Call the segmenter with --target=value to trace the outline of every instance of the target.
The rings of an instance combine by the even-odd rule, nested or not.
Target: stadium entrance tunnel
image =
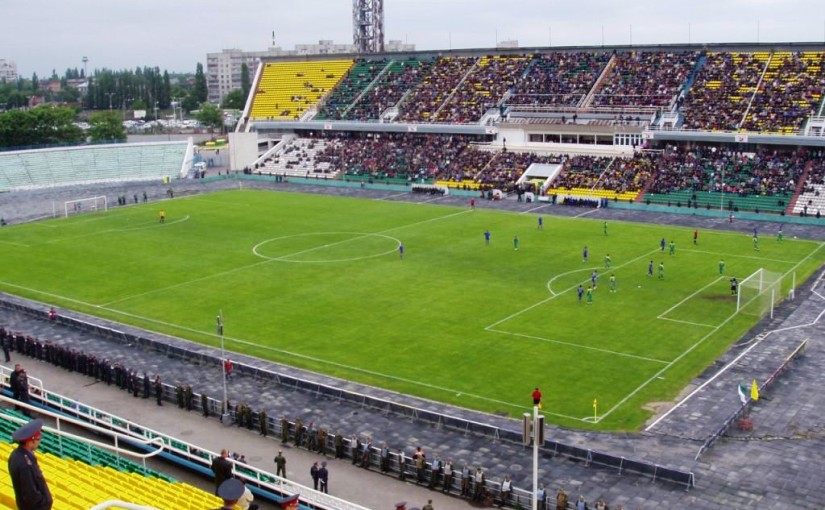
[[[293,263],[328,263],[347,262],[381,257],[397,253],[401,243],[399,239],[387,235],[372,233],[344,232],[316,232],[288,235],[264,240],[253,247],[252,251],[258,257],[269,260]]]

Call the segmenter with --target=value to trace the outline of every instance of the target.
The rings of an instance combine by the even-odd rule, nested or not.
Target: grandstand
[[[807,162],[798,158],[816,158],[825,146],[822,116],[825,86],[822,45],[751,45],[699,47],[626,47],[480,51],[421,52],[403,56],[378,54],[339,62],[343,76],[289,112],[262,115],[260,108],[274,97],[271,83],[291,81],[299,73],[294,66],[332,68],[329,60],[293,62],[276,59],[262,63],[259,81],[247,107],[253,113],[237,130],[312,138],[322,132],[342,140],[373,136],[372,146],[351,146],[345,158],[330,152],[335,176],[322,169],[323,177],[424,180],[459,190],[525,192],[524,164],[505,172],[484,170],[497,159],[480,155],[486,150],[501,150],[559,161],[569,154],[601,156],[621,159],[605,174],[590,177],[586,185],[570,185],[582,176],[568,173],[569,165],[546,182],[539,200],[552,200],[551,195],[562,189],[566,195],[629,204],[655,204],[675,209],[689,205],[709,211],[717,208],[775,214],[805,214],[805,204],[815,211],[814,199],[799,200],[800,184]],[[433,149],[440,164],[409,168],[407,164],[372,159],[365,151],[385,153],[390,145],[421,146],[420,136],[463,136],[479,152],[467,151],[466,156],[456,157],[450,143]],[[306,175],[313,176],[310,159],[292,159],[291,168],[267,166],[255,158],[238,161],[235,167],[271,174],[298,175],[297,164]],[[722,154],[737,152],[751,155],[748,162],[708,157],[687,163],[673,157],[675,153],[707,152],[714,147]],[[306,147],[284,143],[280,149],[284,156],[304,153]],[[294,86],[287,95],[291,98],[303,96]],[[683,172],[689,165],[693,176],[688,183]],[[628,160],[628,151],[645,154]],[[278,159],[278,151],[267,156],[272,163]],[[318,112],[303,115],[317,103]],[[809,155],[795,156],[801,147]]]
[[[0,152],[0,191],[111,182],[158,180],[185,177],[193,165],[193,145],[191,140],[187,142],[165,142],[85,146],[55,149],[46,149]]]
[[[263,63],[259,80],[255,85],[255,92],[249,116],[253,119],[282,120],[289,119],[299,119],[310,110],[338,84],[353,65],[352,60],[321,60],[317,61],[299,61]]]

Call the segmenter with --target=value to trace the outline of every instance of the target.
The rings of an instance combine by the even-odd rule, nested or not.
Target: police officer
[[[279,449],[278,455],[274,459],[277,470],[275,475],[283,478],[286,478],[286,472],[285,468],[286,464],[286,460],[281,451]]]
[[[245,491],[245,485],[239,480],[234,478],[230,478],[221,483],[217,492],[218,497],[222,499],[224,503],[222,507],[215,510],[229,510],[233,509],[238,501],[243,495]]]
[[[16,503],[19,510],[51,510],[53,502],[52,496],[34,453],[40,442],[43,422],[40,418],[29,422],[16,430],[12,435],[13,441],[19,445],[11,454],[8,461],[8,470],[14,490]]]
[[[334,437],[335,458],[344,458],[344,440],[343,436],[339,430]]]
[[[281,435],[282,439],[281,443],[286,444],[289,438],[289,421],[285,415],[281,420]]]
[[[299,494],[295,494],[287,497],[281,500],[280,504],[282,509],[287,510],[297,510],[299,506]]]

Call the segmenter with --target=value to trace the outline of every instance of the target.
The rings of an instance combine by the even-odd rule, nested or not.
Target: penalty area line
[[[660,316],[657,319],[669,321],[700,327],[716,328],[717,326],[715,325],[699,323],[688,321],[669,318]]]
[[[570,347],[594,351],[607,354],[635,359],[650,362],[668,365],[669,361],[652,358],[595,347],[536,336],[502,330],[488,328],[484,328],[491,332],[514,336],[522,338],[535,340],[562,345]]]

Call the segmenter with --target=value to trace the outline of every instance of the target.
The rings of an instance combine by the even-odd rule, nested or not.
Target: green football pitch
[[[825,260],[820,242],[792,239],[781,242],[765,231],[756,252],[749,234],[701,230],[695,245],[692,228],[612,222],[574,219],[545,216],[542,230],[533,214],[240,189],[2,228],[0,232],[0,290],[55,305],[216,346],[215,314],[223,313],[227,349],[383,388],[493,413],[518,416],[531,409],[530,393],[537,385],[544,392],[543,411],[549,421],[565,426],[611,430],[637,430],[658,402],[672,401],[679,391],[758,321],[757,313],[738,313],[728,286],[731,276],[741,280],[762,268],[785,275],[780,296],[788,293],[791,281],[804,282]],[[579,283],[588,288],[593,270],[599,273],[591,304],[576,297]],[[660,239],[674,242],[675,254],[660,250]],[[616,276],[616,292],[610,292],[609,275]],[[159,223],[159,208],[166,209],[166,222]],[[583,247],[588,246],[589,261],[583,261]],[[608,253],[613,265],[604,267]],[[655,274],[647,275],[652,260]]]

